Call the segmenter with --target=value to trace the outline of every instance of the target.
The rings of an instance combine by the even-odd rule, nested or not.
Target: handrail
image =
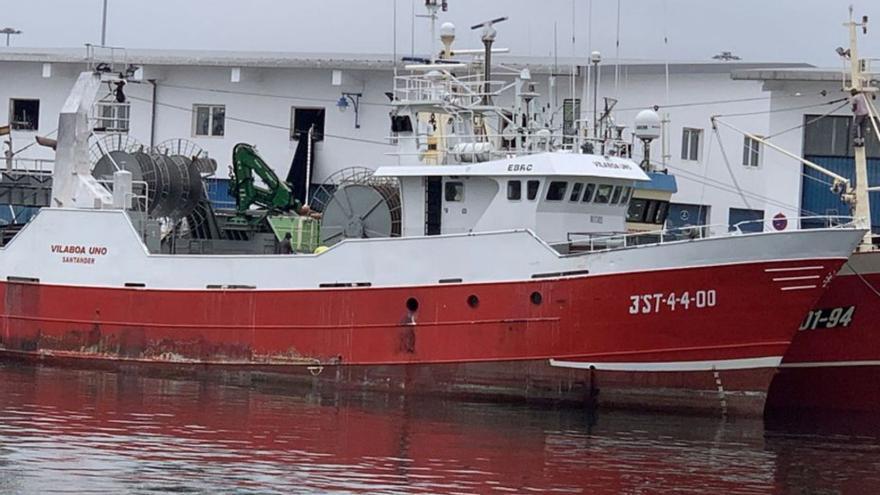
[[[36,174],[43,175],[52,173],[54,169],[54,159],[26,158],[20,158],[16,157],[11,159],[11,168],[6,168],[5,172],[12,172]]]
[[[753,233],[782,231],[772,226],[773,220],[768,221],[763,220],[749,220],[731,224],[696,225],[642,232],[624,233],[609,235],[602,233],[598,237],[594,233],[572,232],[567,233],[567,242],[568,246],[589,247],[589,251],[604,251],[627,247],[653,245],[690,240],[726,237]],[[802,221],[807,220],[823,220],[826,228],[858,228],[863,226],[864,220],[846,216],[813,216],[789,217],[788,222],[797,222],[797,228],[792,230],[810,230],[802,227]],[[761,224],[761,230],[743,230],[743,226]],[[630,242],[641,237],[657,241],[644,243]],[[581,241],[575,238],[579,236],[585,237]]]

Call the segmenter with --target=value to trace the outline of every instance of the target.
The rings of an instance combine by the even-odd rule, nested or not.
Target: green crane
[[[294,197],[290,186],[280,179],[259,155],[253,146],[245,143],[238,143],[233,150],[233,166],[230,186],[230,194],[236,199],[236,209],[239,216],[244,216],[251,206],[256,205],[266,209],[267,213],[292,211],[298,213],[302,210],[302,203]],[[265,188],[255,183],[255,175],[259,177],[265,185]]]

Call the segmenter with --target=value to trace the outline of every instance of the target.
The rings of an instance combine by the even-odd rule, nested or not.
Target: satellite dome
[[[661,120],[659,115],[654,110],[646,109],[638,113],[635,119],[634,135],[640,139],[651,140],[660,137],[661,133]]]
[[[440,36],[442,37],[446,36],[453,37],[455,36],[455,27],[453,23],[449,22],[444,22],[440,27]]]

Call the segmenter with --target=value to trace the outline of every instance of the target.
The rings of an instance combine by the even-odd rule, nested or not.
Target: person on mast
[[[865,94],[854,88],[851,91],[851,107],[854,115],[853,128],[853,146],[864,146],[865,143],[864,138],[867,125],[867,121],[870,114]]]

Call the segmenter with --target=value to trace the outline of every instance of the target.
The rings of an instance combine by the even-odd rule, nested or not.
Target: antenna
[[[0,34],[6,34],[6,47],[10,47],[10,36],[22,34],[22,31],[9,27],[5,27],[7,28],[0,29]]]
[[[431,22],[430,41],[430,62],[435,63],[437,53],[435,49],[436,25],[438,17],[438,12],[441,11],[445,12],[449,9],[446,0],[441,0],[439,4],[437,0],[425,0],[425,6],[429,14],[417,15],[417,17],[424,17],[429,18]]]
[[[619,71],[620,49],[620,36],[621,0],[617,0],[617,10],[616,31],[615,66],[615,96],[619,96]]]
[[[487,21],[471,26],[471,30],[482,29],[482,33],[481,38],[485,48],[484,63],[484,86],[483,105],[490,105],[490,99],[491,61],[492,45],[494,42],[497,33],[493,26],[495,24],[508,20],[508,17],[504,16]]]

